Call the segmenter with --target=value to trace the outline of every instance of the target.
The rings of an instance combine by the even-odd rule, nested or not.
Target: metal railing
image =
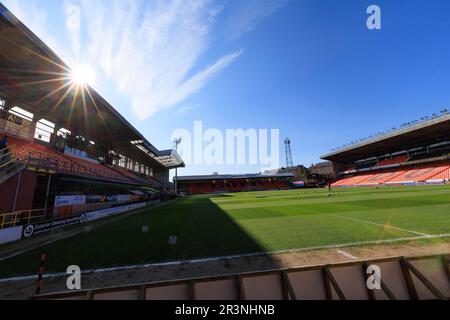
[[[58,167],[58,159],[51,155],[47,154],[43,152],[31,150],[28,154],[28,156],[26,160],[26,164],[29,166],[33,166],[41,168],[52,169],[56,170]]]
[[[28,155],[27,159],[25,160],[27,165],[58,170],[62,172],[70,173],[83,174],[107,178],[123,181],[128,181],[131,180],[126,178],[121,174],[115,171],[103,170],[98,168],[94,168],[87,166],[82,165],[75,160],[70,159],[62,155],[58,156],[43,151],[31,150]]]
[[[13,154],[13,153],[15,149],[15,145],[11,145],[11,146],[1,149],[0,150],[0,164],[1,162],[3,157],[4,157],[8,154]]]
[[[16,145],[12,145],[12,146],[0,150],[0,179],[6,175],[10,174],[12,172],[16,169],[18,165],[18,161],[17,157],[14,156],[15,146]]]
[[[127,175],[119,170],[108,168],[103,168],[98,165],[91,165],[85,162],[89,160],[79,159],[87,164],[82,163],[63,154],[62,155],[47,152],[43,150],[38,150],[31,148],[26,150],[22,150],[22,147],[16,148],[12,145],[9,153],[14,160],[22,163],[28,166],[32,166],[41,169],[52,169],[56,171],[68,173],[82,174],[106,178],[126,182],[131,182],[138,181],[148,183],[159,184],[159,182],[152,181],[148,179],[137,176],[132,177]]]
[[[11,145],[13,146],[7,147],[5,148],[0,150],[0,168],[1,168],[10,162],[18,159],[14,156],[15,146],[16,145]]]
[[[3,229],[14,227],[22,225],[28,225],[28,224],[42,221],[46,220],[47,216],[46,212],[49,211],[44,209],[35,209],[33,210],[25,210],[17,211],[10,213],[0,214],[0,230]]]

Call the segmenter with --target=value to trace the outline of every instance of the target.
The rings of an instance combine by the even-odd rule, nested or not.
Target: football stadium
[[[177,176],[170,182],[170,170],[187,166],[175,149],[159,150],[89,85],[78,83],[71,75],[70,67],[4,6],[0,4],[0,225],[0,299],[57,299],[238,300],[342,300],[449,299],[450,294],[450,114],[448,110],[350,144],[321,156],[322,164],[306,169],[287,163],[286,167],[260,173]],[[74,265],[81,269],[82,288],[70,290],[66,285],[68,267]],[[375,265],[382,272],[380,287],[375,290],[367,285],[373,274],[369,269]]]

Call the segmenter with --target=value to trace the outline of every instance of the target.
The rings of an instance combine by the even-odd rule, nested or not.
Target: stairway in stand
[[[4,150],[0,150],[0,184],[12,177],[20,172],[25,169],[26,166],[20,162],[18,160],[14,155],[13,150],[9,149],[2,149]]]

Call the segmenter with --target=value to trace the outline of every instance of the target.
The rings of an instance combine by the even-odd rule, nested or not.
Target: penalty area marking
[[[192,264],[217,261],[259,256],[267,256],[279,254],[296,253],[324,249],[334,249],[346,247],[365,245],[373,245],[393,243],[398,242],[420,240],[429,239],[446,238],[450,237],[450,233],[443,234],[422,236],[399,238],[380,240],[365,241],[332,245],[309,247],[297,249],[273,251],[269,252],[261,252],[238,255],[224,256],[214,257],[208,258],[167,262],[148,264],[135,265],[97,269],[91,269],[82,271],[82,274],[102,273],[116,271],[134,270],[159,267],[168,266],[176,266],[186,264]],[[31,275],[27,276],[23,276],[0,279],[0,283],[15,281],[35,280],[37,276],[35,275]],[[60,272],[60,273],[47,274],[42,277],[44,278],[52,278],[64,276],[67,276],[67,273]]]
[[[416,234],[422,236],[427,237],[431,236],[428,234],[422,233],[407,229],[397,227],[389,225],[385,225],[372,222],[358,219],[350,218],[342,216],[331,214],[328,215],[330,216],[351,221],[360,223],[369,224],[386,228],[394,229],[400,231]]]

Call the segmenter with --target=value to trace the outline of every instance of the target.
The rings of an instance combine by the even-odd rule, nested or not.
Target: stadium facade
[[[364,186],[437,184],[449,183],[450,177],[450,113],[444,109],[439,115],[435,114],[431,117],[427,117],[386,133],[377,135],[368,139],[362,139],[357,143],[352,144],[323,156],[322,159],[332,162],[333,169],[338,180],[331,185],[341,187]]]
[[[0,229],[44,220],[70,217],[97,210],[110,210],[119,206],[161,200],[170,196],[169,183],[169,170],[185,165],[175,150],[158,150],[137,130],[91,87],[76,85],[70,79],[70,69],[56,54],[4,7],[0,5],[0,126]]]

